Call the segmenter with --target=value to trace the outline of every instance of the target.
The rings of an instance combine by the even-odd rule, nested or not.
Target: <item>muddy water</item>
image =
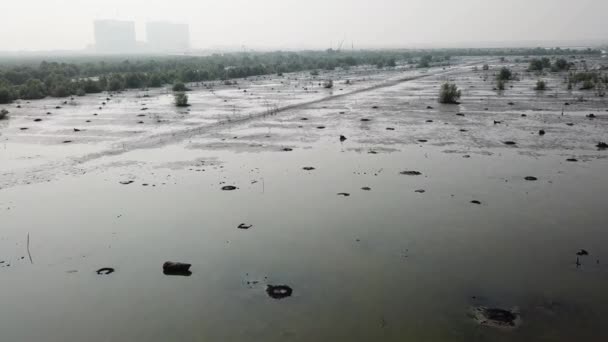
[[[473,100],[456,107],[433,104],[433,80],[410,83],[296,110],[204,134],[163,146],[108,155],[68,168],[58,168],[52,180],[5,188],[0,191],[0,284],[0,330],[3,341],[325,341],[329,340],[370,341],[605,341],[608,337],[603,321],[608,311],[608,218],[604,201],[608,186],[608,152],[595,150],[593,142],[607,137],[603,117],[592,121],[574,113],[564,114],[575,126],[565,126],[558,105],[546,105],[543,113],[532,112],[531,99],[539,99],[522,87],[517,111],[506,104],[512,97],[490,98],[494,108],[486,111]],[[470,315],[473,306],[515,309],[521,314],[521,327],[508,331],[480,326]],[[164,276],[161,265],[167,260],[193,263],[191,277]],[[290,285],[293,296],[275,300],[266,293],[267,285]],[[602,102],[579,104],[579,112],[602,108]],[[468,72],[456,79],[482,87]],[[116,269],[111,275],[98,275],[95,271],[105,266]],[[543,141],[535,134],[539,126],[548,131]],[[502,143],[505,139],[516,140],[514,148]],[[401,171],[419,171],[421,175],[401,175]],[[221,191],[227,184],[239,188],[233,191]],[[590,253],[585,256],[576,257],[581,248]],[[494,126],[493,117],[505,122]],[[519,116],[528,107],[530,116]],[[32,261],[27,252],[27,234]],[[252,228],[237,229],[242,223]]]
[[[607,257],[606,213],[600,197],[608,190],[608,174],[594,172],[607,166],[603,159],[583,165],[566,165],[554,158],[529,159],[511,155],[467,158],[434,150],[413,149],[397,153],[373,155],[342,151],[338,143],[331,148],[249,155],[222,153],[223,164],[197,171],[139,170],[134,184],[119,185],[133,170],[121,168],[57,182],[6,190],[2,195],[3,215],[2,252],[10,267],[0,268],[3,286],[1,320],[6,341],[33,340],[57,341],[202,340],[309,340],[346,339],[359,341],[418,339],[425,340],[534,340],[549,333],[548,340],[565,341],[583,336],[598,341],[607,336],[600,323],[606,313]],[[470,305],[479,304],[521,308],[524,326],[510,333],[478,327],[467,315]],[[166,259],[193,262],[193,275],[188,278],[166,277],[160,269]],[[279,301],[266,296],[265,284],[287,284],[295,290],[292,297]],[[582,247],[592,252],[577,269],[575,253]],[[34,265],[30,265],[24,244],[29,231]],[[399,175],[400,170],[415,168],[424,174],[416,177]],[[105,277],[94,273],[100,267],[114,267],[116,272]],[[222,181],[240,188],[232,192],[221,192]],[[529,174],[541,176],[535,184],[522,179]],[[236,229],[241,222],[254,225],[248,231]],[[315,171],[302,171],[303,165],[314,165]],[[340,191],[352,194],[347,198],[336,196]],[[469,202],[477,198],[481,206]]]

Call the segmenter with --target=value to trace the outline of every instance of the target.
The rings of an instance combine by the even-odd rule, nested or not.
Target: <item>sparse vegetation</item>
[[[546,90],[546,82],[543,80],[538,80],[535,87],[535,90],[539,91],[543,91]]]
[[[506,82],[511,80],[513,79],[513,75],[511,70],[508,68],[503,66],[497,76],[497,80]]]
[[[562,58],[558,58],[554,63],[552,67],[551,66],[551,71],[556,72],[562,71],[566,71],[570,69],[571,68],[571,64],[566,60]]]
[[[597,96],[601,97],[605,97],[606,95],[606,83],[598,83],[595,87],[596,92],[597,90]]]
[[[598,97],[605,97],[606,93],[606,84],[605,82],[601,82],[596,85],[596,89]]]
[[[589,80],[584,80],[582,85],[580,88],[580,90],[591,90],[595,88],[596,86],[595,82],[592,80],[587,79]]]
[[[439,102],[443,104],[458,104],[458,101],[461,97],[461,92],[456,85],[452,83],[446,82],[441,87],[439,97]]]
[[[188,101],[188,96],[183,92],[178,92],[174,94],[174,98],[175,104],[177,107],[185,107],[189,106]]]
[[[4,57],[0,58],[0,103],[9,103],[17,99],[36,99],[52,96],[60,97],[129,89],[156,88],[166,84],[202,82],[310,70],[333,70],[337,68],[347,68],[359,65],[379,65],[391,67],[397,65],[399,61],[417,62],[418,67],[428,67],[434,64],[448,65],[451,56],[546,56],[599,55],[602,51],[593,49],[579,50],[534,48],[536,49],[463,49],[356,51],[316,51],[218,54],[198,57],[165,57],[119,56],[61,57],[61,62],[45,61],[35,58],[20,58]],[[566,70],[563,61],[557,60],[552,68]]]
[[[126,85],[125,84],[124,77],[120,74],[112,74],[108,76],[110,77],[101,77],[100,82],[106,90],[115,92],[124,90]]]
[[[528,68],[529,71],[536,71],[541,72],[546,68],[550,68],[551,66],[551,62],[549,58],[543,58],[541,59],[532,59]]]
[[[431,55],[426,55],[422,57],[421,58],[417,65],[417,68],[426,68],[430,67],[430,64],[433,60],[433,56]]]
[[[505,81],[504,81],[500,79],[498,80],[497,81],[497,90],[504,91],[505,89]]]
[[[570,70],[571,66],[573,65],[566,60],[562,58],[556,59],[552,65],[550,58],[543,58],[541,59],[532,59],[529,64],[528,71],[541,72],[548,69],[552,72],[557,72]]]
[[[15,96],[13,95],[12,90],[11,88],[5,85],[0,85],[0,104],[6,104],[12,102]]]
[[[579,90],[589,90],[596,89],[597,86],[601,88],[608,84],[608,76],[603,76],[598,72],[572,72],[569,74],[568,81],[569,83],[575,85],[581,84]]]

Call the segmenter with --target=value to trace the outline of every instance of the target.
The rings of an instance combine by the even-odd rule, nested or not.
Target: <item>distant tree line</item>
[[[563,58],[558,58],[552,63],[550,59],[546,57],[539,59],[531,59],[528,70],[533,71],[541,72],[544,70],[550,70],[551,72],[555,72],[566,71],[575,65],[569,62]]]
[[[214,54],[210,56],[189,56],[169,57],[147,56],[118,56],[114,57],[102,56],[60,57],[44,61],[34,58],[0,58],[0,103],[9,103],[17,99],[40,99],[48,96],[63,97],[129,89],[158,88],[167,84],[211,81],[300,71],[309,70],[333,70],[337,68],[348,68],[360,65],[374,65],[379,68],[396,66],[398,61],[411,61],[418,60],[418,67],[428,67],[437,62],[449,62],[451,56],[518,55],[563,55],[600,54],[599,50],[544,49],[457,49],[423,50],[324,51]]]

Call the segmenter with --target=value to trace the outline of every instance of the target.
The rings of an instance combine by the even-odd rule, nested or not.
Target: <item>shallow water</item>
[[[604,201],[608,188],[608,152],[595,150],[591,142],[605,137],[605,121],[580,119],[570,132],[553,112],[521,118],[518,111],[498,110],[490,115],[508,120],[508,126],[496,127],[475,111],[475,103],[465,103],[458,109],[431,104],[434,84],[419,81],[291,111],[157,147],[103,156],[75,166],[61,165],[50,179],[0,190],[0,259],[11,265],[1,267],[0,326],[3,341],[282,341],[371,340],[394,341],[605,341],[608,335],[602,319],[608,314],[608,215]],[[471,307],[480,305],[520,310],[522,326],[509,332],[480,326],[470,317]],[[169,260],[193,263],[191,277],[167,277],[162,272],[162,263]],[[280,300],[272,299],[265,293],[266,284],[292,286],[293,296]],[[537,125],[552,129],[544,141],[532,134]],[[116,272],[105,277],[94,272],[101,267],[114,267]],[[501,144],[505,138],[518,140],[517,148]],[[589,250],[576,267],[576,251]],[[400,175],[405,170],[422,172],[420,176]],[[221,191],[223,185],[236,185],[236,191]],[[26,242],[28,234],[33,265],[28,258]],[[236,228],[241,223],[254,225],[248,231]],[[576,163],[565,162],[572,155],[581,160]],[[397,97],[412,90],[411,99]],[[464,118],[452,115],[459,111],[467,112]],[[526,176],[538,177],[538,181],[525,181]],[[428,103],[438,108],[425,110]],[[340,133],[348,138],[341,144]]]

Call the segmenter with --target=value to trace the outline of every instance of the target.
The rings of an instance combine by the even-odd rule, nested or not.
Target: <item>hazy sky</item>
[[[113,0],[0,0],[0,50],[27,50],[80,49],[93,42],[92,20],[97,19],[119,19],[136,21],[138,40],[145,40],[145,21],[163,20],[190,24],[192,47],[199,48],[218,46],[235,46],[283,48],[311,47],[328,48],[344,39],[349,48],[354,41],[355,47],[405,46],[456,42],[548,40],[608,39],[608,0],[373,0]]]

